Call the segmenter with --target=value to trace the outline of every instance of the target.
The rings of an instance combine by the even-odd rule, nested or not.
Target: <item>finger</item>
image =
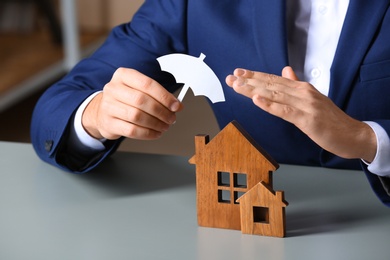
[[[254,104],[263,110],[273,115],[281,118],[287,121],[296,125],[303,124],[300,121],[305,119],[305,111],[301,110],[298,108],[294,106],[288,105],[282,103],[274,102],[261,96],[257,95],[255,95],[252,100],[253,100]]]
[[[233,75],[228,75],[225,79],[226,84],[231,87],[233,87],[233,83],[239,78]]]
[[[254,76],[254,71],[249,70],[240,68],[238,68],[234,70],[233,74],[238,77],[243,77],[250,78]]]
[[[284,77],[292,80],[297,81],[299,80],[293,69],[289,66],[287,66],[283,68],[282,73],[282,77]]]
[[[228,86],[233,87],[234,82],[239,79],[241,80],[245,80],[247,78],[252,78],[254,72],[249,70],[241,69],[237,68],[239,69],[235,69],[232,75],[228,75],[225,80]]]
[[[131,69],[124,68],[120,68],[114,73],[114,77],[118,79],[127,86],[140,91],[146,94],[154,99],[166,108],[173,112],[177,112],[181,107],[180,102],[168,91],[157,82],[149,77],[135,70]]]
[[[276,96],[291,95],[296,95],[294,88],[298,87],[298,82],[282,77],[272,74],[265,73],[242,69],[237,69],[234,71],[234,75],[229,75],[226,80],[227,84],[233,88],[237,92],[250,98],[252,98],[254,94],[264,95],[265,98],[272,99],[272,96],[278,97]],[[273,101],[277,101],[276,99]]]
[[[115,118],[111,118],[111,119],[107,121],[104,125],[105,127],[102,127],[100,131],[103,137],[107,139],[116,139],[122,136],[128,138],[142,140],[152,140],[160,138],[163,132],[152,130],[154,129],[147,128],[134,124]],[[110,128],[105,128],[108,126]]]
[[[252,79],[261,81],[265,83],[269,83],[269,85],[278,84],[285,86],[293,87],[297,85],[292,83],[296,80],[292,81],[289,77],[284,77],[273,74],[266,73],[238,68],[234,72],[234,76],[235,76],[239,78]],[[295,74],[292,70],[291,67],[285,67],[286,71],[286,73]]]
[[[269,77],[264,79],[256,78],[246,78],[238,77],[232,84],[233,89],[238,93],[253,99],[254,96],[257,95],[272,101],[284,104],[293,104],[299,101],[300,97],[296,92],[294,88],[289,87],[282,84],[278,80],[274,80],[274,78],[278,78],[280,77],[269,74],[264,74],[265,77]],[[228,80],[233,80],[232,78]]]
[[[108,104],[105,109],[110,112],[110,116],[119,120],[145,128],[147,128],[159,132],[166,132],[169,128],[170,124],[164,122],[160,120],[137,108],[120,103],[118,103],[113,106]]]
[[[176,121],[176,117],[175,113],[171,111],[164,106],[153,98],[147,95],[143,92],[133,89],[128,97],[124,101],[122,98],[122,101],[129,110],[131,107],[137,110],[143,111],[151,117],[155,118],[167,124],[172,124]]]
[[[120,83],[116,83],[110,82],[105,86],[103,91],[107,96],[112,98],[111,103],[119,103],[139,109],[152,116],[168,124],[173,124],[176,120],[175,113],[170,110],[157,101],[153,98],[147,94],[137,89],[132,88]],[[116,107],[113,104],[112,107]]]
[[[124,112],[132,108],[137,109],[143,111],[150,116],[154,117],[167,124],[171,124],[175,122],[176,118],[175,113],[172,112],[155,100],[149,96],[144,93],[134,89],[127,87],[122,84],[118,84],[108,83],[104,88],[103,92],[107,98],[105,99],[108,104],[110,108],[105,108],[105,113],[110,113],[114,116],[126,120],[128,112]],[[117,106],[121,108],[117,110]]]

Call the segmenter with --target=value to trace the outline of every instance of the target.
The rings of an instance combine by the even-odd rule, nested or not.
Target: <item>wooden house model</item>
[[[237,122],[233,120],[210,141],[208,135],[196,135],[195,140],[195,155],[188,161],[196,166],[197,217],[199,226],[241,230],[245,233],[272,236],[284,236],[285,224],[285,217],[284,208],[288,203],[284,201],[283,193],[272,191],[272,174],[279,166],[252,138]],[[273,226],[282,224],[282,232],[269,232],[266,230],[278,230]],[[260,224],[257,218],[262,219]]]
[[[242,234],[255,234],[268,236],[285,237],[285,216],[284,209],[288,204],[284,199],[284,193],[281,191],[274,192],[266,183],[260,182],[238,199],[240,205],[241,227]]]

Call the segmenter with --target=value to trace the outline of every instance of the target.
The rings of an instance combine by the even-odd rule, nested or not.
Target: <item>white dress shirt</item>
[[[76,112],[73,122],[73,127],[71,127],[70,131],[69,146],[73,149],[75,149],[80,152],[86,154],[92,154],[102,151],[106,148],[103,143],[105,139],[97,139],[91,136],[87,133],[82,125],[82,115],[86,107],[89,103],[97,94],[102,91],[98,91],[91,95],[81,104]]]
[[[310,83],[320,91],[323,95],[328,95],[330,84],[330,70],[334,57],[349,4],[349,0],[287,0],[287,20],[288,38],[289,58],[290,64],[296,73],[299,79]],[[385,130],[378,124],[374,122],[365,122],[372,128],[376,134],[378,147],[375,159],[367,168],[372,172],[381,176],[390,176],[390,170],[390,140]]]
[[[349,0],[287,0],[287,21],[288,37],[289,59],[290,64],[296,73],[299,79],[310,83],[320,91],[323,95],[328,95],[330,84],[330,70],[334,57],[349,4]],[[390,176],[390,140],[385,130],[378,124],[374,122],[366,122],[376,133],[378,146],[376,156],[373,162],[368,164],[368,168],[371,172],[380,176]],[[82,151],[87,148],[91,152],[104,150],[104,146],[101,140],[94,139],[86,133],[81,124],[81,116],[86,106],[92,98],[91,96],[81,105],[76,114],[70,142],[72,142],[74,147],[78,147]]]
[[[349,3],[349,0],[287,0],[287,17],[289,56],[290,64],[296,73],[299,79],[310,83],[318,89],[323,95],[328,95],[330,83],[330,70],[336,50]]]

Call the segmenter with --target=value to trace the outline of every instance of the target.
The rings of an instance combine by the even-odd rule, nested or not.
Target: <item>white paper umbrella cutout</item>
[[[178,83],[183,83],[184,85],[177,99],[181,102],[190,87],[195,95],[203,95],[209,98],[212,103],[225,101],[225,98],[222,86],[218,78],[210,67],[203,61],[206,56],[202,53],[201,53],[199,58],[184,54],[170,54],[156,58],[159,63],[162,70],[168,72],[173,75]]]

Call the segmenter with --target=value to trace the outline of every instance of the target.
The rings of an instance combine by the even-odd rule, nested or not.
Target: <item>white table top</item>
[[[65,259],[209,259],[342,259],[388,259],[390,251],[390,209],[382,205],[371,190],[363,172],[353,171],[332,170],[319,168],[283,165],[274,173],[274,190],[285,190],[285,197],[290,205],[286,208],[287,238],[278,238],[244,235],[237,231],[198,227],[196,219],[195,186],[195,166],[188,163],[185,157],[122,153],[117,153],[97,169],[88,174],[76,175],[65,172],[39,161],[30,144],[0,142],[0,259],[54,259],[58,260]]]

